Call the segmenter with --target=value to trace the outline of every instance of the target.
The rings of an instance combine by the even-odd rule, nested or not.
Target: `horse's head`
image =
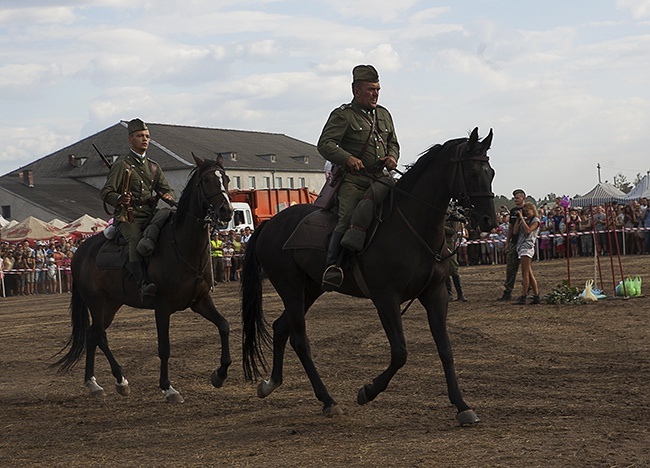
[[[488,232],[497,225],[496,213],[494,207],[494,194],[492,190],[492,183],[495,173],[489,162],[487,154],[493,137],[492,128],[487,137],[480,141],[478,135],[478,128],[474,128],[467,142],[460,146],[456,157],[451,160],[454,164],[453,174],[450,180],[451,184],[451,195],[465,208],[469,211],[470,226],[479,227],[481,231]]]
[[[233,213],[233,208],[230,202],[228,191],[229,178],[226,174],[221,161],[203,160],[197,156],[193,155],[197,168],[197,184],[202,195],[203,202],[208,206],[204,208],[212,210],[213,221],[225,225],[231,220]]]

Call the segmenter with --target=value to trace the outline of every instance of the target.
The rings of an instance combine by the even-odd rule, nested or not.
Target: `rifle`
[[[96,151],[99,155],[102,160],[108,169],[110,169],[112,165],[108,160],[93,142],[92,145],[92,146]]]

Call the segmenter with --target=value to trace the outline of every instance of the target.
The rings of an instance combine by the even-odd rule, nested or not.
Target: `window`
[[[303,177],[299,177],[299,187],[302,188],[306,187],[306,179]]]
[[[11,218],[11,206],[9,205],[4,205],[1,207],[1,211],[2,217],[8,220],[12,219]]]
[[[266,189],[271,188],[271,178],[267,176],[266,175],[263,179],[262,188]]]
[[[282,183],[282,177],[275,177],[275,184],[274,188],[283,188]]]
[[[239,176],[233,176],[232,179],[232,187],[229,188],[233,189],[241,189],[241,177]]]
[[[249,176],[248,179],[248,188],[251,189],[255,189],[256,187],[256,180],[255,176]]]
[[[287,180],[288,188],[293,189],[295,188],[294,178],[292,177],[288,177]]]

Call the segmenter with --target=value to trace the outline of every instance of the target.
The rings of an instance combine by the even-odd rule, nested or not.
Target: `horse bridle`
[[[209,206],[208,210],[215,210],[215,205],[211,200],[214,196],[223,195],[224,199],[229,202],[229,196],[226,187],[226,183],[223,177],[227,177],[223,168],[217,164],[211,164],[206,168],[201,170],[198,176],[196,184],[199,188],[203,202],[207,202]],[[180,250],[175,238],[173,228],[172,230],[172,242],[178,256],[196,275],[197,285],[203,280],[203,273],[205,266],[200,263],[197,269],[185,258]],[[209,193],[206,193],[202,183],[205,176],[214,172],[214,173],[219,178],[220,188]],[[209,215],[201,218],[188,211],[188,213],[192,216],[199,222],[205,222],[205,229],[209,229],[210,219],[213,218]],[[190,302],[190,305],[196,301],[198,294],[198,287],[195,291],[194,296]],[[208,251],[207,258],[210,258]],[[207,248],[210,248],[208,243]]]
[[[201,192],[204,201],[205,201],[209,204],[210,208],[215,209],[215,204],[211,200],[214,196],[222,195],[225,200],[229,202],[229,196],[226,187],[227,183],[224,179],[227,177],[223,168],[217,164],[215,165],[211,165],[207,168],[203,169],[199,175],[197,184]],[[212,173],[214,173],[218,177],[220,184],[220,188],[209,193],[206,193],[202,183],[205,176]],[[214,166],[217,168],[213,171]]]
[[[471,210],[472,206],[471,199],[478,197],[489,197],[494,198],[494,192],[469,192],[467,189],[467,184],[465,180],[465,173],[463,169],[463,162],[468,161],[488,162],[489,158],[486,151],[483,153],[466,157],[465,155],[452,158],[449,161],[454,163],[452,171],[452,175],[449,179],[450,183],[449,189],[452,196],[458,200],[463,207]],[[455,182],[458,182],[458,191],[457,195],[453,195]]]

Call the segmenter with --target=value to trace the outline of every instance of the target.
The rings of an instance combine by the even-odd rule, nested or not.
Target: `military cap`
[[[526,197],[526,194],[524,190],[520,188],[513,190],[513,196],[517,195],[519,193]]]
[[[374,83],[379,81],[379,76],[377,70],[371,65],[359,65],[353,68],[353,81],[361,81],[370,82]]]
[[[148,128],[146,124],[141,119],[137,118],[130,121],[129,120],[128,127],[128,133],[129,135],[135,132],[144,130],[148,130]]]

